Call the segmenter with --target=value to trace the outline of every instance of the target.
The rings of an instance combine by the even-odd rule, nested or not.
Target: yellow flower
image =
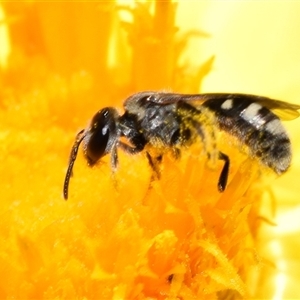
[[[297,284],[298,272],[297,236],[300,229],[297,214],[299,159],[296,154],[290,171],[270,185],[268,173],[256,160],[250,158],[237,147],[235,139],[227,134],[220,134],[217,145],[232,159],[228,188],[221,194],[216,188],[222,162],[208,167],[200,142],[183,151],[179,161],[165,152],[160,179],[151,181],[152,173],[144,153],[132,156],[119,152],[120,164],[116,173],[112,176],[109,156],[104,157],[96,167],[89,168],[80,151],[70,183],[70,195],[67,202],[62,199],[62,187],[70,151],[76,132],[87,125],[94,113],[104,106],[122,107],[122,100],[134,92],[152,89],[191,93],[206,92],[241,92],[266,95],[296,103],[298,92],[298,32],[300,4],[292,2],[177,2],[166,1],[124,2],[31,2],[23,3],[1,3],[3,14],[0,31],[1,97],[0,101],[1,213],[0,265],[2,272],[0,298],[27,298],[163,299],[294,298],[299,296]],[[287,124],[296,153],[300,145],[297,139],[298,120]]]

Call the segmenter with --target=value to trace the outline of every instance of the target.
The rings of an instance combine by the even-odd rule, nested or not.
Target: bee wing
[[[179,101],[191,102],[191,104],[196,106],[196,107],[209,100],[222,101],[229,99],[236,99],[241,101],[246,100],[253,102],[258,103],[265,107],[269,109],[280,118],[283,120],[292,120],[299,117],[300,113],[297,111],[300,109],[300,105],[290,103],[278,100],[271,99],[266,97],[248,94],[240,94],[218,93],[196,94],[186,94],[164,93],[158,93],[152,92],[149,98],[149,101],[163,105],[166,105],[178,102]]]
[[[284,120],[292,120],[299,117],[300,114],[298,110],[300,109],[300,105],[290,103],[278,100],[268,99],[270,98],[261,97],[261,100],[257,102],[270,109],[276,115],[281,119]]]

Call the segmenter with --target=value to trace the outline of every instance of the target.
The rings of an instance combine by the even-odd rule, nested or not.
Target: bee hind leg
[[[228,177],[229,173],[230,161],[229,157],[225,154],[221,152],[219,152],[219,159],[224,161],[224,165],[219,178],[218,185],[218,190],[221,192],[223,192],[225,189],[227,185]]]

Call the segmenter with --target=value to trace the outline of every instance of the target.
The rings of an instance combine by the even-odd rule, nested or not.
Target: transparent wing
[[[196,94],[183,94],[155,92],[143,92],[138,95],[148,97],[148,101],[159,104],[164,105],[175,103],[179,101],[184,101],[189,102],[196,107],[209,100],[222,101],[229,99],[233,99],[241,101],[245,100],[261,104],[263,106],[271,110],[280,118],[283,120],[292,120],[299,117],[300,113],[297,111],[300,109],[300,105],[290,103],[278,100],[271,99],[266,97],[248,94],[240,94],[218,93]]]

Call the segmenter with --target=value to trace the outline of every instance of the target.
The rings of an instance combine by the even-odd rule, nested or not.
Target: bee
[[[112,171],[116,171],[118,164],[118,148],[132,155],[145,151],[150,165],[154,171],[158,173],[158,166],[166,149],[171,151],[175,157],[179,157],[181,150],[200,140],[203,144],[208,160],[220,160],[224,162],[217,185],[218,191],[223,192],[226,188],[230,165],[229,155],[218,150],[216,143],[216,135],[218,131],[224,131],[234,136],[244,145],[248,147],[250,156],[258,158],[260,162],[278,174],[286,172],[291,163],[291,142],[279,118],[288,119],[298,118],[300,106],[260,96],[245,94],[210,93],[204,94],[183,94],[149,91],[133,94],[124,101],[124,112],[121,116],[115,107],[107,107],[98,111],[92,119],[89,126],[78,133],[71,151],[68,168],[66,174],[63,189],[64,198],[68,199],[68,186],[80,144],[83,143],[83,152],[89,166],[95,165],[103,156],[110,154]],[[154,157],[146,150],[150,147],[157,150],[158,155]]]

